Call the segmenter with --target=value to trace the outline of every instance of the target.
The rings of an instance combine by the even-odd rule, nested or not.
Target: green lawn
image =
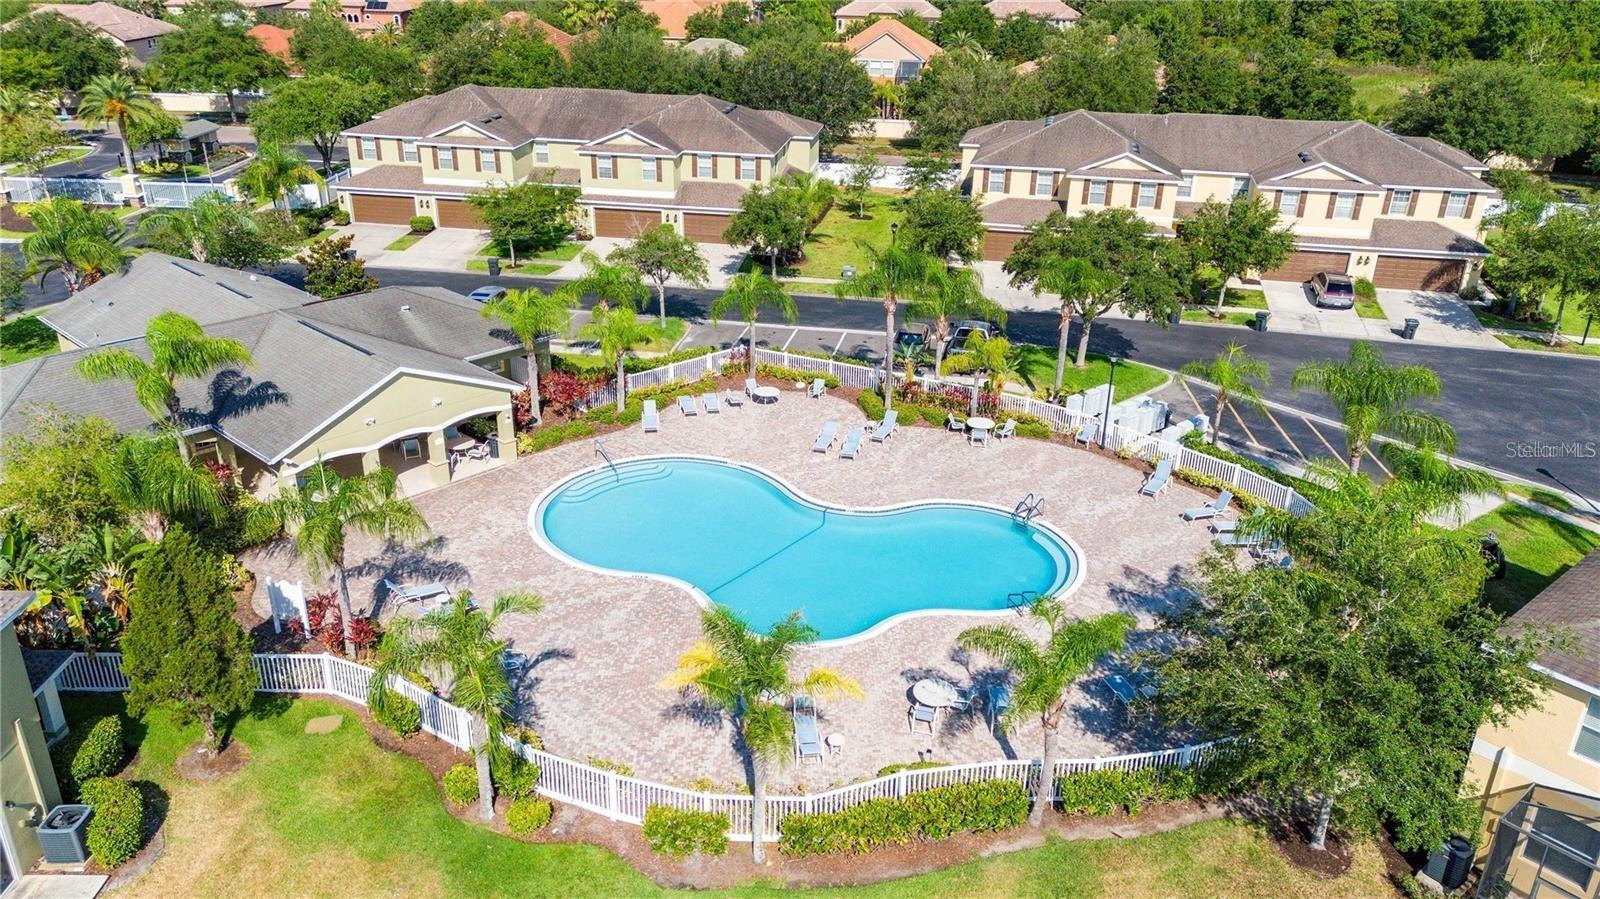
[[[302,246],[306,246],[328,238],[334,235],[338,229],[330,227],[325,227],[301,241]]]
[[[533,253],[527,253],[519,254],[519,259],[525,258],[532,259],[562,261],[568,261],[574,258],[586,248],[586,244],[572,241],[567,241],[552,249]],[[509,259],[509,255],[499,241],[493,239],[475,254],[483,257],[496,256]]]
[[[1182,320],[1188,322],[1237,325],[1248,327],[1253,327],[1255,320],[1254,312],[1224,312],[1220,319],[1214,316],[1210,308],[1203,308],[1186,307],[1182,313]]]
[[[672,351],[687,331],[687,324],[680,318],[668,316],[664,323],[656,321],[653,317],[642,323],[644,329],[650,336],[649,342],[634,348],[638,352],[668,353]]]
[[[1583,355],[1600,356],[1600,335],[1592,334],[1588,344],[1580,344],[1574,341],[1568,341],[1552,346],[1546,340],[1513,335],[1495,334],[1494,336],[1503,344],[1512,348]]]
[[[502,263],[501,272],[507,274],[519,274],[539,276],[551,274],[560,268],[559,264],[551,262],[535,262],[531,261],[514,266]],[[465,270],[483,273],[488,273],[488,263],[486,259],[476,258],[466,261]]]
[[[1477,536],[1494,529],[1507,558],[1509,570],[1505,579],[1488,581],[1487,596],[1496,609],[1508,614],[1515,611],[1588,553],[1600,546],[1600,535],[1508,502],[1465,525],[1464,530]]]
[[[845,266],[854,266],[858,272],[865,271],[866,257],[857,242],[862,241],[879,248],[887,246],[890,240],[890,224],[901,220],[901,213],[894,202],[898,194],[874,191],[867,197],[865,217],[857,220],[844,210],[840,201],[826,214],[804,246],[804,260],[799,266],[779,268],[780,276],[795,276],[837,279]]]
[[[583,373],[608,371],[611,369],[599,355],[576,353],[557,353],[553,355],[566,365]]]
[[[1037,390],[1053,389],[1056,363],[1056,349],[1023,343],[1016,348],[1019,371],[1030,386]],[[1119,401],[1162,385],[1170,378],[1166,372],[1138,363],[1124,361],[1117,366],[1114,385],[1114,400]],[[1109,363],[1106,357],[1090,353],[1084,369],[1073,367],[1075,347],[1069,345],[1063,387],[1069,394],[1107,383]]]
[[[1250,288],[1229,288],[1226,292],[1224,307],[1265,310],[1269,308],[1264,291]]]
[[[413,232],[405,234],[396,239],[386,246],[385,250],[392,251],[403,251],[409,248],[418,242],[427,235]]]
[[[1571,512],[1573,508],[1572,503],[1564,496],[1547,489],[1514,482],[1502,482],[1502,486],[1507,492],[1563,512]]]
[[[41,164],[41,168],[58,165],[79,159],[91,153],[94,148],[87,146],[74,146],[65,148],[47,159]]]
[[[1362,299],[1358,297],[1355,304],[1354,310],[1359,318],[1386,320],[1387,316],[1379,303],[1375,300]]]
[[[59,346],[56,332],[39,320],[34,313],[12,319],[0,326],[0,366],[8,365],[56,352]]]
[[[1487,327],[1514,330],[1530,331],[1548,334],[1553,329],[1553,323],[1549,321],[1538,322],[1522,321],[1488,311],[1485,307],[1475,306],[1470,307],[1479,321]],[[1582,336],[1588,318],[1577,303],[1569,301],[1562,313],[1561,332],[1576,338]],[[1589,329],[1591,338],[1600,337],[1600,322]],[[1553,317],[1556,311],[1555,305],[1546,303],[1544,308]]]
[[[199,726],[178,727],[164,711],[133,720],[126,733],[137,754],[125,774],[165,800],[165,850],[151,867],[116,896],[227,895],[243,896],[292,895],[654,896],[665,893],[620,859],[599,847],[521,842],[460,821],[446,813],[433,778],[419,762],[376,747],[353,714],[328,701],[263,698],[233,732],[251,755],[242,771],[217,781],[199,782],[177,778],[175,759],[199,737]],[[1217,820],[1138,840],[1050,841],[1041,848],[972,861],[946,870],[860,889],[813,890],[811,895],[889,897],[1044,896],[1115,899],[1218,896],[1348,899],[1389,895],[1382,861],[1373,846],[1358,846],[1351,871],[1330,879],[1289,866],[1257,827]],[[119,695],[76,696],[63,699],[69,720],[125,711]],[[336,713],[345,720],[331,735],[304,734],[309,718]],[[710,895],[744,897],[774,895],[783,890],[765,883]]]
[[[1424,70],[1405,69],[1392,66],[1340,66],[1346,75],[1350,77],[1354,91],[1353,101],[1358,114],[1366,118],[1386,118],[1390,108],[1408,91],[1417,89],[1425,85],[1432,74]]]

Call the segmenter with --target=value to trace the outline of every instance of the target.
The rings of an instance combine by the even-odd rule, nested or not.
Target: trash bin
[[[1404,326],[1400,336],[1404,339],[1409,340],[1414,339],[1420,324],[1419,320],[1414,318],[1406,318],[1404,321]]]
[[[51,863],[75,864],[87,861],[88,855],[85,844],[84,835],[88,823],[92,816],[92,809],[89,805],[69,804],[57,806],[51,810],[37,830],[37,836],[44,858]]]
[[[1182,310],[1173,310],[1169,316],[1169,324],[1176,325],[1182,322]]]
[[[487,261],[488,274],[492,277],[499,277],[501,272],[501,267],[499,257],[490,256]]]
[[[1255,327],[1258,332],[1266,332],[1268,329],[1268,322],[1271,313],[1268,311],[1257,311],[1255,314]]]

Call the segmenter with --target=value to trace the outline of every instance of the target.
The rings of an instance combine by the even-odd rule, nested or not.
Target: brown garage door
[[[595,208],[595,235],[605,237],[635,237],[661,223],[660,212],[604,208]]]
[[[685,236],[693,240],[704,243],[726,243],[723,233],[730,223],[731,215],[695,213],[685,213],[683,217],[683,227]]]
[[[437,199],[435,203],[440,227],[482,230],[485,226],[477,210],[464,200],[452,199]]]
[[[1299,251],[1292,254],[1283,266],[1262,274],[1262,279],[1270,280],[1304,282],[1320,271],[1343,273],[1347,268],[1350,255],[1346,253]]]
[[[1373,281],[1376,287],[1453,292],[1460,288],[1464,272],[1464,262],[1460,260],[1427,259],[1386,256],[1380,256],[1376,265]]]
[[[351,194],[352,210],[352,220],[356,222],[387,224],[408,224],[410,219],[415,213],[415,200],[411,197],[355,194]]]
[[[985,231],[983,243],[983,259],[993,261],[1003,261],[1010,255],[1016,245],[1026,234],[1014,232]]]

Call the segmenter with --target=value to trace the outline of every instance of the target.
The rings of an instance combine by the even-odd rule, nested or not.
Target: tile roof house
[[[851,0],[833,12],[837,31],[843,33],[858,22],[868,18],[879,17],[890,18],[907,14],[913,15],[930,22],[938,21],[941,14],[939,8],[926,0]]]
[[[126,433],[150,428],[152,422],[128,388],[114,384],[90,390],[75,368],[78,358],[99,347],[117,346],[144,356],[144,330],[153,315],[170,309],[197,320],[209,335],[237,339],[252,353],[253,366],[227,368],[178,386],[187,438],[197,453],[212,455],[240,472],[247,486],[261,493],[321,458],[355,474],[380,465],[396,469],[409,492],[446,483],[461,470],[446,445],[463,419],[494,416],[499,437],[492,441],[495,459],[514,456],[510,397],[519,390],[520,350],[514,338],[480,315],[480,305],[443,288],[389,288],[323,300],[268,277],[148,252],[133,259],[126,271],[95,283],[39,317],[59,334],[64,351],[9,366],[0,389],[0,427],[10,434],[26,428],[33,409],[49,405],[71,414],[100,416]]]
[[[33,6],[29,14],[55,13],[83,24],[92,31],[112,39],[128,52],[135,64],[141,65],[157,53],[157,38],[180,30],[177,25],[141,14],[104,0],[83,4],[59,3],[44,3]]]
[[[565,58],[570,58],[570,47],[577,37],[541,19],[534,17],[522,10],[513,10],[503,15],[500,21],[507,25],[519,25],[525,28],[533,28],[543,33],[546,40]]]
[[[277,57],[294,71],[294,65],[290,50],[290,42],[295,32],[291,30],[262,22],[247,29],[246,33],[256,40],[264,51]]]
[[[640,7],[644,13],[656,16],[668,42],[677,43],[688,39],[687,22],[690,17],[700,12],[716,9],[729,3],[750,7],[750,0],[641,0]]]
[[[1077,10],[1061,0],[989,0],[986,6],[996,20],[1002,20],[1019,15],[1028,15],[1046,19],[1058,28],[1066,28],[1074,24],[1081,16]]]
[[[820,124],[780,112],[755,110],[704,95],[654,95],[580,88],[488,88],[471,85],[404,103],[344,132],[349,143],[353,175],[335,186],[356,222],[406,223],[415,214],[432,214],[441,227],[482,227],[465,196],[486,186],[546,178],[580,187],[585,227],[600,236],[631,236],[666,222],[699,241],[717,243],[745,191],[792,170],[812,171],[818,163]]]
[[[1320,270],[1346,272],[1384,287],[1452,291],[1474,283],[1487,250],[1478,239],[1484,208],[1498,193],[1483,178],[1485,165],[1442,143],[1397,136],[1362,121],[1291,121],[1227,115],[1103,113],[1078,110],[1031,121],[1006,121],[971,129],[962,140],[962,181],[984,210],[986,259],[1004,259],[1029,226],[1060,210],[1069,215],[1105,207],[1129,207],[1163,233],[1169,233],[1204,201],[1248,193],[1266,198],[1299,239],[1299,249],[1284,266],[1261,277],[1301,282]]]
[[[915,79],[931,59],[942,52],[938,44],[918,33],[898,19],[886,18],[877,20],[842,43],[851,54],[853,60],[864,68],[873,80],[901,83]]]
[[[340,18],[353,30],[362,33],[377,32],[391,26],[396,30],[403,30],[411,13],[423,0],[337,0]],[[285,11],[308,16],[318,0],[290,0],[282,7]]]

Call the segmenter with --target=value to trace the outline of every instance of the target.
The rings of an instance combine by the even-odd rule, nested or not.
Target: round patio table
[[[769,386],[757,386],[752,393],[753,398],[760,402],[770,403],[774,403],[778,401],[780,395],[780,391],[777,387]]]
[[[974,416],[967,419],[966,423],[969,429],[988,431],[994,428],[995,422],[991,419],[987,417]]]
[[[954,705],[959,700],[955,686],[946,681],[933,678],[926,678],[918,681],[912,686],[912,695],[919,702],[924,705],[936,708],[948,707]]]
[[[464,452],[474,447],[477,443],[476,439],[466,435],[462,435],[452,440],[446,447],[451,452]]]

